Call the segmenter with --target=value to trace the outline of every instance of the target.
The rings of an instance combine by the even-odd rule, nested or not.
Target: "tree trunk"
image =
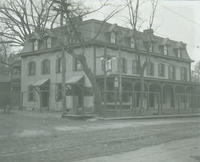
[[[92,86],[93,93],[94,99],[94,109],[95,113],[103,114],[102,113],[102,106],[101,97],[100,90],[97,84],[96,79],[91,69],[89,68],[85,58],[85,56],[83,56],[84,58],[80,60],[82,64],[83,68],[83,70],[90,81],[90,82]]]

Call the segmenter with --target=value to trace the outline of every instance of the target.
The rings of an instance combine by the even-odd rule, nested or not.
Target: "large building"
[[[153,30],[146,30],[142,32],[136,32],[133,34],[132,30],[116,25],[95,20],[79,21],[79,33],[83,39],[88,41],[84,46],[84,54],[100,88],[102,96],[102,109],[105,115],[132,115],[140,113],[145,113],[149,114],[158,113],[172,113],[193,111],[191,107],[194,98],[198,97],[197,95],[193,96],[192,90],[194,86],[191,81],[191,60],[187,52],[185,43],[171,40],[154,35]],[[61,28],[56,28],[46,32],[42,39],[37,33],[33,33],[26,42],[24,48],[21,53],[22,62],[21,83],[21,88],[23,99],[23,108],[29,110],[38,110],[43,111],[47,110],[58,111],[62,110],[62,49],[57,38],[63,35]],[[79,61],[66,53],[66,99],[67,107],[71,113],[80,113],[82,110],[85,113],[94,113],[93,97],[90,82],[85,74]],[[78,40],[74,42],[73,50],[79,53],[82,49],[81,44]],[[144,71],[142,78],[140,66],[146,64]],[[144,91],[141,91],[141,82],[144,78]],[[142,109],[139,101],[142,97]]]

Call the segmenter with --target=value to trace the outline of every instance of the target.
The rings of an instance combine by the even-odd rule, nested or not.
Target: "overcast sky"
[[[157,8],[155,20],[153,27],[155,31],[155,34],[163,37],[167,37],[174,40],[178,41],[182,41],[187,43],[188,52],[192,60],[196,61],[200,60],[200,1],[196,0],[159,0],[158,8]],[[148,24],[149,13],[151,9],[149,4],[147,2],[141,6],[140,10],[140,14],[142,18],[148,20],[143,24],[142,29],[147,28]],[[120,25],[127,26],[127,20],[126,22],[127,13],[125,10],[110,20],[111,23],[116,23]],[[90,18],[101,19],[110,11],[108,8],[104,10],[95,14]],[[97,2],[89,0],[84,2],[89,6],[93,7],[97,6]],[[116,6],[122,3],[123,0],[112,0],[113,4]]]

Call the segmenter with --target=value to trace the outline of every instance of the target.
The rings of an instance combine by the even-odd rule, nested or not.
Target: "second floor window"
[[[187,69],[185,67],[181,67],[180,72],[180,77],[182,81],[187,81]]]
[[[154,63],[150,62],[147,64],[147,75],[152,76],[154,76]]]
[[[80,71],[84,68],[82,68],[82,64],[80,62],[77,58],[73,58],[73,70],[76,71]]]
[[[56,73],[61,73],[62,71],[62,58],[60,57],[59,56],[56,60]]]
[[[36,69],[36,63],[32,61],[28,63],[28,75],[31,75],[29,76],[34,75],[35,75]]]
[[[41,67],[42,65],[41,70],[42,74],[50,74],[50,60],[47,59],[42,61],[42,64]]]
[[[139,70],[140,72],[139,67],[139,60],[133,60],[132,63],[132,73],[135,74],[139,74]]]
[[[169,65],[168,72],[168,76],[170,80],[175,80],[176,78],[176,70],[175,66],[171,65]]]
[[[165,75],[165,65],[163,63],[159,63],[161,64],[158,64],[158,76],[164,77]]]
[[[119,60],[118,64],[119,68],[119,72],[126,73],[127,73],[127,62],[126,58],[122,58],[120,59]]]

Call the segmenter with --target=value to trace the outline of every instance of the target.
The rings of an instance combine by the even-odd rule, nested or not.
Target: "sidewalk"
[[[43,112],[29,111],[25,111],[13,110],[9,113],[13,113],[18,115],[27,116],[35,117],[44,118],[61,118],[61,112]]]
[[[129,120],[134,119],[132,120],[137,119],[157,119],[172,118],[180,118],[195,117],[200,117],[200,113],[194,113],[192,114],[183,114],[167,115],[155,115],[141,116],[125,117],[97,117],[97,119],[102,120]]]
[[[163,144],[144,148],[134,151],[120,154],[107,156],[100,157],[83,160],[82,160],[78,162],[134,162],[162,162],[196,162],[200,161],[200,137],[197,138],[185,139],[171,142]]]

